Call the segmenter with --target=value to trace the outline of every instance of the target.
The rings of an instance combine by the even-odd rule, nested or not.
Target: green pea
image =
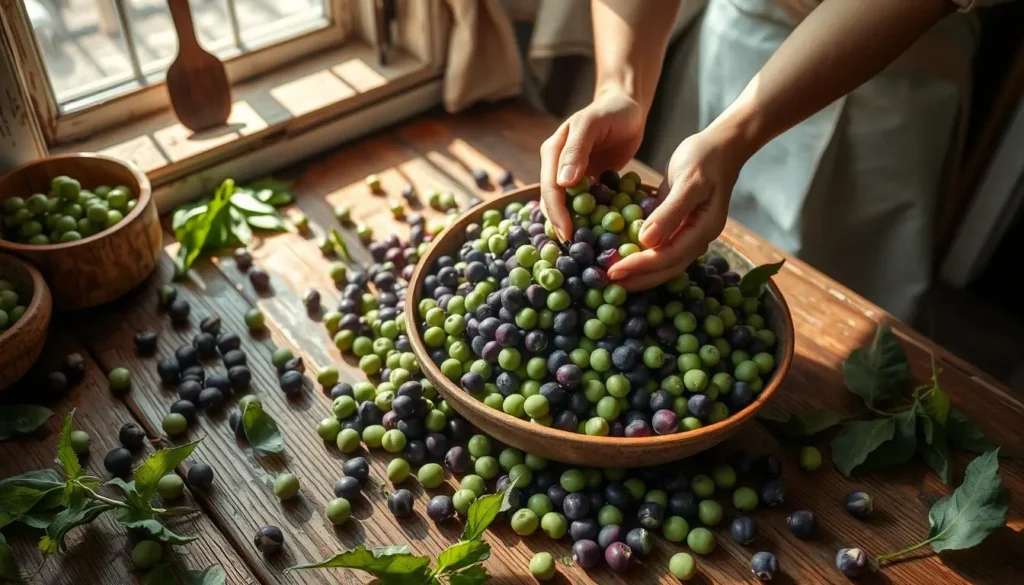
[[[387,475],[389,480],[394,484],[399,484],[405,481],[410,476],[411,472],[410,464],[404,458],[395,458],[387,465]]]
[[[522,508],[514,513],[510,522],[512,528],[515,533],[521,536],[528,536],[534,533],[539,526],[539,519],[535,513],[528,508]]]
[[[615,506],[607,504],[600,508],[597,515],[598,524],[602,527],[610,525],[622,525],[624,521],[623,512]]]
[[[759,501],[759,497],[757,491],[749,487],[744,486],[736,489],[733,493],[732,498],[734,507],[738,510],[744,512],[750,512],[757,508]]]
[[[559,480],[561,487],[568,492],[579,492],[584,490],[587,484],[585,475],[580,469],[568,469],[562,473]]]
[[[332,524],[336,526],[345,524],[351,516],[351,504],[347,499],[339,497],[332,500],[327,504],[325,512],[328,519]]]
[[[108,381],[110,389],[114,392],[119,394],[126,392],[131,389],[132,381],[131,373],[127,368],[118,367],[120,368],[115,368],[108,373]]]
[[[714,551],[716,544],[716,537],[708,528],[699,527],[694,529],[688,534],[686,539],[687,545],[691,550],[701,555],[707,555]]]
[[[338,370],[332,366],[327,366],[319,369],[317,376],[317,382],[325,388],[330,388],[338,384],[340,377]]]
[[[158,542],[150,540],[144,540],[137,543],[134,547],[131,554],[132,563],[135,568],[141,570],[147,570],[159,564],[163,557],[163,546]]]
[[[478,457],[474,463],[474,472],[480,477],[485,480],[490,480],[495,479],[498,475],[500,470],[500,466],[497,459],[491,456]]]
[[[552,511],[545,514],[541,517],[540,524],[541,530],[549,537],[555,540],[559,540],[567,534],[569,526],[567,518],[563,514]]]
[[[525,413],[532,418],[540,418],[546,416],[549,412],[550,406],[546,397],[539,394],[537,395],[531,396],[525,400],[524,407]]]
[[[801,468],[808,471],[812,471],[818,469],[822,464],[822,454],[818,449],[812,446],[805,446],[801,448],[799,456],[799,464]]]
[[[159,479],[156,486],[156,490],[163,501],[173,501],[182,497],[184,490],[184,483],[181,477],[175,473],[168,473]]]
[[[421,484],[426,488],[432,489],[440,486],[444,481],[444,472],[442,467],[435,463],[428,463],[420,467],[417,476]]]
[[[469,509],[478,498],[478,494],[472,490],[466,489],[460,489],[455,492],[452,497],[453,503],[457,513],[463,516],[468,515]]]
[[[341,424],[337,418],[333,417],[328,417],[321,420],[317,427],[317,433],[320,438],[325,441],[336,441],[339,433],[341,432]]]
[[[524,464],[520,464],[511,468],[508,474],[512,485],[521,489],[525,489],[530,486],[533,480],[533,470]]]
[[[380,372],[381,368],[381,359],[378,355],[370,354],[360,358],[359,367],[365,374],[374,375]]]
[[[405,434],[399,429],[386,430],[381,439],[381,445],[388,453],[398,453],[404,450],[407,442]]]
[[[70,442],[73,452],[78,455],[85,455],[89,453],[91,442],[90,436],[87,432],[80,430],[73,430],[69,436]]]
[[[336,444],[338,448],[342,453],[349,454],[353,453],[359,449],[361,440],[359,432],[351,428],[346,428],[341,430],[337,436]]]
[[[634,500],[641,502],[646,492],[646,487],[641,479],[635,478],[631,478],[624,481],[623,484]]]
[[[294,474],[286,472],[279,475],[275,479],[273,486],[274,492],[277,497],[282,500],[288,500],[293,498],[298,494],[300,487],[299,479]]]
[[[707,526],[715,526],[721,521],[723,514],[722,506],[718,502],[708,499],[700,502],[698,508],[698,515],[701,522]]]
[[[367,447],[372,449],[381,447],[383,436],[387,431],[382,425],[370,425],[363,429],[362,438]]]
[[[670,542],[677,543],[682,542],[687,539],[690,529],[689,525],[683,517],[677,516],[671,516],[666,518],[662,526],[662,533],[665,539]]]
[[[245,321],[246,325],[250,331],[255,331],[262,330],[265,325],[265,315],[257,308],[251,308],[245,315]]]
[[[167,435],[172,436],[182,435],[187,429],[188,425],[187,420],[182,414],[176,413],[169,413],[162,419],[162,428]]]
[[[499,461],[502,468],[507,471],[518,465],[525,464],[525,458],[523,452],[517,449],[511,448],[505,448],[499,455]]]
[[[692,555],[684,552],[674,554],[670,559],[669,564],[669,569],[673,576],[682,581],[686,581],[692,579],[696,573],[696,562]]]

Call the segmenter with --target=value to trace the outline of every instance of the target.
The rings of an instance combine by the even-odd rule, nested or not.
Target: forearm
[[[772,139],[857,87],[885,68],[936,23],[955,9],[955,4],[949,0],[824,0],[792,33],[771,57],[740,95],[709,127],[724,134],[747,158]]]
[[[682,0],[592,0],[592,16],[594,29],[596,74],[595,95],[611,89],[623,91],[640,103],[646,113],[650,108],[661,71],[670,34]]]

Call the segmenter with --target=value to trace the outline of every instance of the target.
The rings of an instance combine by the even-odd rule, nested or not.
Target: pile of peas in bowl
[[[0,334],[8,329],[20,320],[27,309],[26,305],[29,299],[22,300],[12,282],[4,278],[4,274],[0,273]]]
[[[9,197],[2,202],[2,220],[0,224],[0,237],[9,241],[32,245],[46,245],[80,240],[106,230],[122,221],[137,206],[137,200],[127,186],[99,186],[92,190],[82,189],[78,180],[62,175],[53,178],[49,194],[37,193],[25,197],[17,196]]]
[[[594,436],[643,437],[689,431],[724,420],[750,405],[775,371],[776,334],[768,327],[762,287],[748,287],[748,296],[740,292],[741,277],[721,254],[706,254],[664,285],[632,294],[608,278],[608,269],[622,258],[641,250],[638,236],[644,220],[659,202],[642,189],[635,173],[619,174],[608,171],[592,184],[587,178],[567,190],[568,204],[575,216],[572,242],[559,243],[536,201],[510,203],[503,211],[486,210],[480,224],[469,224],[457,255],[439,256],[424,279],[422,299],[417,308],[424,343],[444,376],[490,407],[533,423]]]

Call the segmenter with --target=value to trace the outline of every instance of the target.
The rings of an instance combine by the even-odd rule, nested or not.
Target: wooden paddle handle
[[[168,0],[169,8],[175,28],[178,39],[179,47],[179,52],[191,52],[201,48],[196,37],[191,11],[188,0]]]

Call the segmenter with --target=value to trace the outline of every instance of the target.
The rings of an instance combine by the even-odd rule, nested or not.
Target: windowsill
[[[275,139],[298,133],[411,88],[440,74],[405,52],[392,51],[385,66],[378,64],[376,49],[364,42],[356,41],[236,85],[233,89],[234,104],[228,123],[220,128],[194,133],[180,124],[171,109],[81,140],[53,148],[52,152],[101,152],[132,161],[148,174],[155,187],[239,154],[272,144]]]

